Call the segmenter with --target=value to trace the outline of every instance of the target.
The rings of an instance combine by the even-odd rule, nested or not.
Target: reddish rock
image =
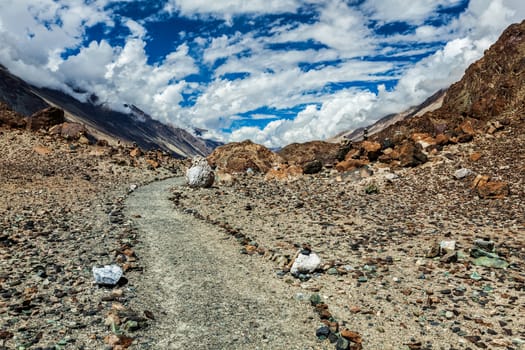
[[[381,148],[382,148],[380,143],[371,141],[363,141],[361,144],[362,153],[371,161],[376,161],[379,157],[381,154]]]
[[[322,166],[332,165],[338,162],[338,157],[341,157],[341,144],[332,143],[321,141],[310,141],[312,142],[300,143],[295,143],[288,145],[277,153],[290,165],[298,165],[303,167],[307,164],[316,161],[321,162]]]
[[[33,149],[37,154],[42,155],[48,155],[52,152],[49,148],[42,146],[35,146]]]
[[[130,156],[134,158],[140,157],[142,154],[142,152],[140,148],[137,147],[133,148],[130,152]]]
[[[450,138],[446,135],[441,133],[442,134],[438,134],[435,138],[435,141],[437,145],[445,145],[449,143],[450,142]]]
[[[155,169],[156,169],[160,166],[159,162],[155,161],[157,160],[150,159],[146,159],[146,162],[150,168]]]
[[[74,140],[78,140],[82,136],[87,135],[88,131],[84,125],[77,123],[66,122],[54,125],[49,128],[48,133],[52,135],[59,135],[67,139]]]
[[[23,116],[11,110],[8,105],[0,101],[0,125],[4,124],[12,128],[24,128],[26,125],[26,121]]]
[[[463,122],[459,127],[462,132],[469,135],[475,135],[476,133],[472,124],[470,120],[467,120]]]
[[[54,125],[60,124],[65,122],[64,114],[64,110],[54,107],[49,107],[35,113],[26,119],[26,128],[32,130],[39,130],[43,128],[46,129]]]
[[[298,166],[294,165],[289,166],[284,165],[277,167],[271,169],[266,173],[265,180],[269,181],[273,180],[282,181],[289,180],[294,180],[302,176],[303,172],[302,168]]]
[[[473,153],[469,156],[470,160],[474,162],[478,161],[481,157],[482,156],[481,153],[477,152]]]
[[[361,155],[361,151],[362,150],[353,148],[354,149],[349,150],[346,155],[344,159],[345,160],[355,159],[359,159]]]
[[[419,147],[415,144],[411,142],[404,142],[399,149],[399,155],[400,165],[403,167],[414,167],[424,163],[427,161],[427,157],[421,150],[419,145]]]
[[[425,149],[428,147],[437,145],[436,141],[430,134],[426,133],[413,133],[411,137],[412,140],[417,143],[420,144],[423,149]]]
[[[79,139],[82,135],[86,135],[87,134],[87,130],[85,126],[81,124],[77,123],[73,123],[67,122],[62,124],[61,135],[63,137],[67,139]]]
[[[345,160],[336,164],[335,168],[340,172],[342,172],[351,171],[369,164],[369,160],[348,159],[350,160]]]
[[[481,198],[494,199],[501,199],[509,195],[509,185],[505,182],[495,181],[493,182],[488,182],[483,184],[476,187],[478,193]]]
[[[477,175],[473,181],[471,185],[471,188],[474,189],[480,186],[484,186],[490,179],[490,177],[485,175]]]
[[[256,144],[248,140],[247,141],[230,143],[216,148],[212,154],[208,157],[208,161],[212,167],[216,167],[222,171],[229,173],[245,173],[247,169],[251,169],[255,172],[265,173],[273,167],[284,162],[283,158],[273,152],[264,146]]]
[[[347,329],[343,329],[340,333],[341,336],[353,342],[354,343],[360,344],[362,343],[362,339],[361,335],[357,332],[352,331]]]

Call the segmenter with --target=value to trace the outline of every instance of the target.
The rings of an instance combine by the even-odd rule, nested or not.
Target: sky
[[[437,91],[460,79],[468,65],[480,58],[506,27],[525,18],[525,0],[175,0],[0,0],[0,63],[16,74],[34,85],[62,90],[82,100],[125,111],[124,104],[133,104],[158,120],[189,129],[198,128],[208,130],[205,136],[225,142],[250,140],[271,147],[280,147],[291,143],[330,138],[342,131],[368,125],[387,114],[400,112],[420,103]]]

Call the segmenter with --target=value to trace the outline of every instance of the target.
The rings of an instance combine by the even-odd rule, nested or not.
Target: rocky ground
[[[379,163],[370,166],[368,171],[359,170],[343,173],[328,170],[316,175],[305,175],[293,181],[269,181],[258,175],[243,174],[209,189],[174,189],[173,201],[182,211],[219,226],[239,240],[240,253],[257,255],[274,262],[275,277],[290,285],[290,292],[306,300],[319,294],[322,308],[328,307],[329,314],[317,308],[321,321],[335,332],[337,327],[359,333],[364,349],[465,349],[486,348],[519,349],[525,347],[525,175],[525,155],[519,146],[525,144],[523,124],[515,125],[493,135],[476,136],[473,142],[446,146],[442,152],[430,156],[429,162],[419,167],[407,169],[389,169]],[[323,258],[322,271],[297,278],[288,273],[290,263],[299,248],[308,246]],[[470,185],[477,174],[508,183],[511,194],[500,199],[482,199]],[[495,244],[492,256],[483,263],[474,261],[476,239]],[[438,251],[441,241],[455,241],[454,252]],[[453,175],[460,168],[469,169],[473,174],[457,180]],[[503,269],[476,265],[497,261],[508,267]]]
[[[123,148],[101,147],[64,140],[46,133],[6,129],[0,129],[0,199],[0,349],[94,349],[113,348],[115,341],[110,336],[116,332],[122,337],[121,344],[132,343],[134,335],[126,336],[135,328],[148,321],[142,310],[130,311],[126,306],[135,294],[135,287],[139,282],[139,265],[131,249],[137,237],[125,223],[122,213],[122,201],[132,187],[172,175],[177,168],[176,164],[158,164],[162,161],[154,157],[141,156],[137,150]],[[124,269],[128,281],[122,280],[122,285],[112,289],[103,288],[93,284],[92,267],[98,264],[119,263]],[[112,329],[107,315],[116,310],[125,316],[121,316],[129,329]]]
[[[222,232],[221,240],[236,242],[241,262],[254,271],[269,271],[264,266],[273,267],[273,273],[256,277],[279,290],[289,290],[284,306],[294,299],[311,309],[311,316],[301,321],[320,337],[312,348],[335,348],[328,340],[339,341],[339,349],[349,345],[333,335],[344,333],[354,349],[521,349],[525,340],[525,270],[525,156],[519,146],[525,144],[525,131],[521,124],[507,127],[493,135],[476,136],[473,142],[447,146],[423,165],[412,169],[388,169],[378,163],[357,171],[340,173],[329,169],[315,175],[304,175],[293,181],[274,181],[255,174],[238,175],[209,189],[173,188],[172,201],[184,215],[215,224]],[[180,164],[158,154],[142,154],[137,149],[87,145],[40,132],[1,129],[0,199],[0,349],[93,349],[154,348],[157,325],[168,315],[145,294],[149,270],[142,265],[139,252],[144,240],[124,212],[124,199],[135,186],[180,173]],[[324,260],[320,271],[297,278],[289,273],[290,263],[297,251],[307,245]],[[482,199],[470,186],[476,175],[486,175],[509,184],[510,194],[499,199]],[[116,263],[126,271],[119,287],[103,288],[94,284],[91,270],[94,265]],[[499,262],[507,268],[481,267],[471,255],[477,239],[486,247],[494,242],[493,253],[483,263]],[[455,249],[450,255],[435,248],[441,241],[455,241]],[[460,167],[472,170],[472,174],[459,180],[453,176]],[[297,349],[305,348],[297,338]]]

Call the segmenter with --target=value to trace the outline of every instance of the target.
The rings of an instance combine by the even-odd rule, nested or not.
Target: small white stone
[[[452,240],[450,241],[441,241],[440,244],[440,248],[441,254],[445,254],[454,252],[456,248],[456,241]]]
[[[92,270],[95,281],[97,284],[106,285],[116,285],[119,280],[122,276],[123,272],[121,268],[117,265],[108,265],[101,267],[93,267]]]
[[[459,169],[454,173],[454,177],[459,180],[459,179],[463,179],[463,178],[467,177],[472,174],[472,171],[470,169],[462,168],[460,169]]]

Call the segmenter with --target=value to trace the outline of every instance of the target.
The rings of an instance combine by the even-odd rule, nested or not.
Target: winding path
[[[140,302],[154,310],[163,310],[151,331],[157,349],[320,349],[327,345],[316,341],[314,332],[318,322],[312,318],[313,313],[307,303],[294,300],[292,289],[276,278],[269,264],[264,259],[239,254],[239,246],[225,234],[210,225],[175,210],[169,199],[171,187],[183,185],[182,178],[173,178],[147,185],[136,190],[126,201],[126,216],[132,219],[143,244],[136,249],[145,269],[144,278],[140,283]]]

